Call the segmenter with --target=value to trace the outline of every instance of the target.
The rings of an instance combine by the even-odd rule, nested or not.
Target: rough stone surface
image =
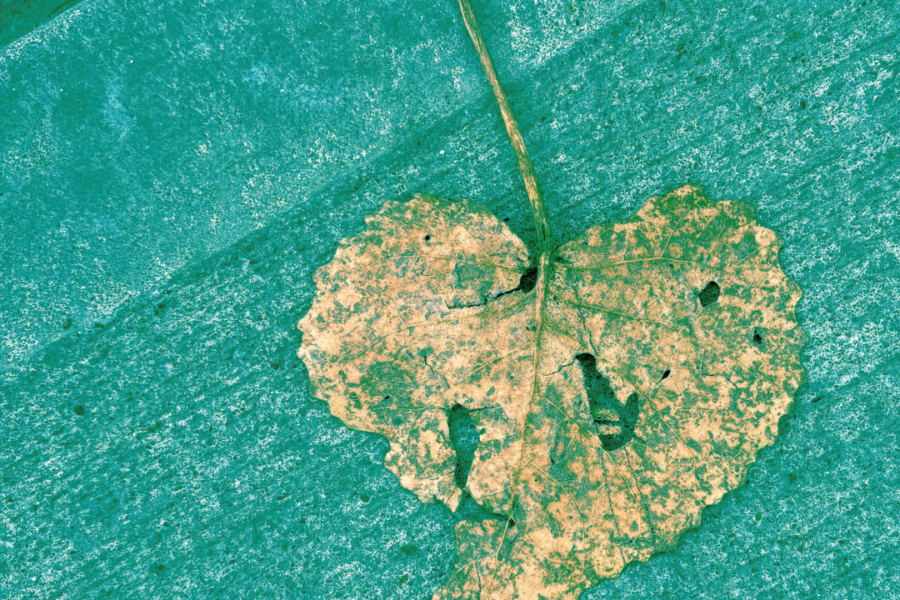
[[[308,377],[294,353],[301,341],[294,326],[313,301],[312,272],[385,201],[422,192],[483,203],[533,246],[529,210],[501,122],[453,3],[135,1],[127,4],[88,0],[0,50],[0,370],[0,596],[8,598],[423,598],[439,587],[453,565],[453,524],[460,518],[439,505],[422,505],[380,465],[388,444],[381,438],[348,430],[307,394]],[[650,196],[695,183],[713,200],[741,200],[756,206],[758,220],[785,239],[781,262],[805,292],[797,313],[810,341],[803,357],[810,376],[775,446],[763,451],[745,486],[703,513],[703,522],[680,546],[586,592],[582,598],[900,598],[900,456],[896,407],[900,394],[900,181],[898,13],[894,2],[547,2],[487,2],[476,6],[543,186],[560,243],[604,219],[626,219]]]
[[[0,46],[4,46],[19,37],[26,34],[76,4],[80,0],[0,0]]]

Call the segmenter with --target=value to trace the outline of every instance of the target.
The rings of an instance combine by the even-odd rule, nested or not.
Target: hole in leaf
[[[714,281],[710,281],[698,295],[702,307],[705,307],[717,301],[720,295],[720,286]]]
[[[465,489],[468,477],[474,457],[475,450],[479,442],[479,433],[472,419],[469,411],[457,403],[451,410],[448,416],[448,424],[451,444],[456,452],[457,458],[457,463],[455,471],[455,482],[461,489]]]
[[[517,287],[511,290],[497,294],[495,298],[501,297],[505,295],[520,291],[526,293],[532,291],[536,285],[538,269],[535,267],[529,267],[523,274]]]
[[[758,331],[754,329],[754,332],[752,337],[752,341],[755,345],[760,346],[762,345],[763,340],[761,336]]]
[[[667,368],[664,372],[661,378],[661,380],[663,380],[667,378],[671,373],[671,369]]]
[[[430,241],[431,237],[429,233],[429,235],[425,235],[423,239],[424,239],[425,243],[426,242]]]
[[[785,414],[780,417],[777,424],[777,430],[779,436],[784,435],[789,431],[790,427],[790,421],[793,417],[789,414]]]
[[[538,269],[535,267],[531,267],[525,271],[520,280],[518,287],[514,291],[521,291],[526,293],[532,291],[536,285]]]
[[[634,436],[634,431],[639,414],[640,402],[637,393],[632,393],[623,405],[618,400],[608,378],[598,371],[595,356],[583,352],[575,357],[581,367],[585,388],[589,401],[591,415],[594,423],[602,427],[606,431],[612,433],[599,433],[599,438],[604,449],[608,451],[613,451],[619,449],[629,442]],[[604,415],[611,412],[616,415],[618,419],[609,419]]]

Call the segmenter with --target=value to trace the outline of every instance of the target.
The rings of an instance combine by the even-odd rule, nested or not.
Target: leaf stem
[[[464,21],[469,34],[478,52],[482,66],[492,88],[504,120],[506,127],[527,191],[536,227],[540,254],[553,250],[553,237],[546,209],[543,200],[543,195],[538,184],[535,172],[508,100],[501,86],[496,70],[476,19],[470,0],[458,0]]]

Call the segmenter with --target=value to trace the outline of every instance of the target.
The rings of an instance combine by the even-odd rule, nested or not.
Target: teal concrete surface
[[[79,0],[0,0],[0,46],[6,45],[17,38],[28,33],[40,25],[61,14],[66,10],[77,4]]]
[[[381,464],[388,445],[379,437],[348,430],[307,392],[308,376],[295,354],[301,339],[294,326],[313,301],[312,275],[382,202],[422,192],[483,202],[534,248],[528,204],[501,121],[453,1],[85,0],[0,50],[0,599],[206,598],[426,599],[451,572],[456,514],[417,502]],[[551,220],[561,243],[601,220],[627,218],[650,196],[695,182],[714,200],[743,199],[784,239],[783,267],[805,292],[797,313],[811,340],[802,357],[810,376],[775,446],[764,450],[744,486],[704,513],[702,527],[686,534],[680,546],[588,591],[583,599],[900,599],[900,319],[900,7],[885,0],[791,2],[476,0],[475,4],[546,194]]]

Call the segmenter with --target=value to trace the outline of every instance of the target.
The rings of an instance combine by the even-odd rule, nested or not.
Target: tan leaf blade
[[[441,501],[454,511],[463,494],[454,481],[455,458],[446,417],[456,403],[468,408],[481,436],[466,486],[475,501],[504,519],[459,523],[456,532],[458,550],[455,570],[435,599],[575,599],[590,586],[620,573],[625,564],[673,547],[684,530],[699,523],[700,510],[737,486],[760,448],[771,443],[804,375],[798,356],[805,338],[793,314],[801,290],[782,273],[778,262],[779,238],[754,222],[751,209],[741,202],[710,202],[689,186],[651,200],[626,223],[597,225],[555,252],[540,256],[534,289],[517,289],[530,264],[526,246],[488,211],[473,204],[419,196],[406,203],[389,203],[369,221],[365,232],[343,242],[333,261],[316,273],[318,295],[299,325],[305,335],[299,354],[307,364],[316,396],[329,402],[333,414],[355,429],[379,433],[391,441],[385,465],[423,502]]]

